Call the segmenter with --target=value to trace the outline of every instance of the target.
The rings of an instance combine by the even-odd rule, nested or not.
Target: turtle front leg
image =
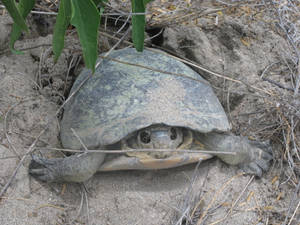
[[[267,171],[270,165],[270,161],[272,160],[272,151],[270,145],[267,143],[251,141],[244,137],[236,136],[232,134],[226,134],[218,133],[212,132],[214,133],[203,134],[199,134],[197,138],[208,148],[208,150],[223,152],[232,152],[236,155],[224,154],[216,154],[221,160],[228,164],[233,165],[238,165],[242,170],[248,174],[253,174],[260,177],[262,175],[263,171]]]
[[[29,167],[29,173],[34,177],[42,181],[50,183],[51,182],[82,182],[87,180],[94,175],[104,160],[106,154],[98,153],[83,153],[74,155],[64,158],[53,158],[49,159],[41,158],[35,155],[33,157]]]

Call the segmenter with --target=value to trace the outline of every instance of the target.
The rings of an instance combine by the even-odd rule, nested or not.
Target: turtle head
[[[164,125],[154,125],[149,127],[148,127],[141,130],[137,133],[136,140],[136,144],[138,148],[147,149],[147,148],[158,149],[175,149],[179,146],[180,146],[183,141],[183,133],[181,128]]]

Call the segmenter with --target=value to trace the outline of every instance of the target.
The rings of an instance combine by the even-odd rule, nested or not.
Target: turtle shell
[[[91,76],[66,105],[61,123],[61,140],[64,148],[81,149],[81,144],[70,129],[73,128],[87,147],[92,148],[114,144],[135,131],[156,124],[162,124],[180,127],[185,127],[200,132],[207,133],[213,131],[228,131],[230,127],[225,112],[209,84],[197,73],[181,62],[162,52],[147,50],[139,52],[132,48],[112,51],[106,59],[105,58],[92,76],[90,70],[84,69],[79,76],[71,89],[71,94],[75,91],[86,77]]]

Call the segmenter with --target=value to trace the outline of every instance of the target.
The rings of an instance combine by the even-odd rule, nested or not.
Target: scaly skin
[[[215,154],[224,162],[231,165],[238,165],[248,174],[253,174],[260,177],[264,171],[268,170],[272,156],[272,152],[269,145],[264,143],[251,141],[244,137],[241,137],[226,133],[216,133],[212,132],[207,134],[195,133],[195,138],[201,142],[206,148],[208,150],[223,152],[235,152],[237,155],[219,154]],[[94,175],[103,163],[106,154],[98,153],[83,153],[64,158],[50,159],[45,159],[34,156],[30,168],[30,174],[42,181],[49,182],[82,182],[88,179]],[[152,148],[162,149],[167,147],[170,148],[177,148],[182,142],[182,133],[180,128],[175,128],[178,133],[177,140],[170,136],[171,135],[170,131],[172,127],[164,126],[152,126],[138,132],[136,137],[129,137],[131,144],[144,148],[148,146]],[[147,143],[141,143],[140,135],[145,131],[150,135],[150,142]],[[138,153],[134,155],[138,158]],[[140,161],[136,161],[136,163],[140,163]],[[153,140],[156,143],[151,143]],[[123,160],[120,156],[120,160]]]
[[[29,167],[29,173],[36,178],[42,181],[50,183],[53,182],[82,182],[87,180],[95,174],[99,167],[103,162],[106,154],[98,153],[83,153],[74,155],[64,158],[52,158],[50,159],[40,158],[34,155],[31,163]]]
[[[91,75],[91,70],[84,69],[75,82],[70,93],[78,92],[64,107],[64,115],[61,122],[61,130],[60,137],[64,148],[79,149],[83,146],[78,138],[70,132],[71,127],[75,130],[84,144],[89,148],[97,146],[108,146],[116,143],[150,125],[164,124],[173,126],[175,130],[181,127],[202,133],[208,133],[200,136],[200,142],[206,144],[205,148],[220,152],[227,151],[237,152],[236,156],[217,154],[224,162],[242,167],[248,173],[252,173],[259,176],[268,168],[271,155],[266,146],[226,133],[231,129],[226,115],[221,105],[209,84],[200,75],[184,64],[162,52],[146,50],[138,53],[133,47],[110,52],[110,57],[126,63],[121,63],[114,60],[104,59],[101,67],[97,68],[94,74],[88,79],[83,87],[77,90],[85,79]],[[104,166],[110,157],[106,158],[103,164],[105,154],[82,154],[60,159],[42,159],[34,156],[30,169],[30,173],[41,180],[49,182],[60,181],[71,181],[80,182],[89,178],[99,169],[112,169]],[[133,140],[135,148],[175,148],[182,142],[178,139],[170,140],[171,127],[166,127],[161,131],[150,130],[155,126],[151,126],[149,132],[154,135],[152,139],[156,142],[140,144],[138,137]],[[148,155],[157,155],[160,168],[167,165],[177,166],[209,158],[209,154],[200,156],[200,153],[176,155],[176,159],[170,165],[166,160],[169,154],[152,152]],[[125,159],[123,154],[122,162],[111,165],[122,165],[118,168],[126,169],[126,165],[131,164],[131,168],[150,168],[148,164],[158,168],[158,164],[138,159],[142,156],[136,153],[133,158],[127,154]],[[212,133],[216,130],[224,132],[224,134]],[[180,74],[184,76],[176,76],[172,73]],[[128,64],[136,64],[141,66],[133,66]],[[82,107],[84,103],[88,107]],[[115,162],[120,158],[114,158]]]
[[[230,165],[238,165],[245,173],[249,174],[253,174],[261,178],[262,173],[269,168],[272,157],[272,151],[270,145],[266,143],[251,141],[244,137],[236,136],[232,134],[228,133],[214,133],[204,134],[198,133],[197,137],[209,150],[223,152],[233,152],[237,154],[235,155],[216,154],[221,160]]]
[[[64,158],[48,159],[40,158],[34,155],[29,168],[29,173],[36,178],[45,182],[82,182],[88,179],[94,175],[100,167],[104,160],[106,154],[98,153],[83,153]],[[181,129],[177,128],[173,128],[166,126],[156,126],[158,125],[141,130],[133,139],[131,136],[130,140],[135,142],[136,148],[151,148],[162,149],[166,148],[175,149],[182,143],[182,133]],[[141,134],[147,133],[150,142],[144,143],[141,139]],[[176,137],[171,137],[172,133],[171,130],[176,133]]]

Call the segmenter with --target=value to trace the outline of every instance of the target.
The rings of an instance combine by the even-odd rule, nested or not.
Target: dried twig
[[[81,199],[79,207],[76,215],[69,223],[70,225],[73,224],[74,224],[74,223],[79,217],[83,207],[84,201],[84,188],[82,188],[82,184],[80,184],[81,190]]]
[[[297,6],[291,1],[287,1],[281,0],[278,3],[271,1],[273,7],[277,14],[278,21],[278,25],[284,33],[288,42],[292,49],[293,50],[289,52],[290,56],[290,57],[295,60],[291,60],[294,62],[297,69],[295,76],[296,83],[295,85],[294,92],[294,96],[298,95],[300,83],[300,71],[299,67],[300,63],[300,52],[297,45],[299,44],[300,33],[297,28],[296,24],[291,21],[291,14],[296,13],[294,14],[299,13],[299,10],[297,10]]]
[[[4,194],[11,183],[15,177],[19,169],[23,163],[27,155],[32,153],[34,150],[34,148],[39,139],[45,132],[48,128],[49,126],[61,111],[64,107],[73,97],[81,88],[87,81],[91,76],[92,74],[91,75],[86,77],[78,86],[70,95],[65,101],[59,108],[56,112],[54,116],[50,120],[47,124],[45,128],[40,132],[34,141],[27,150],[25,154],[21,159],[13,173],[6,184],[5,185],[1,190],[0,195],[1,198],[3,194]],[[121,43],[124,38],[123,38],[113,47],[115,47]],[[102,60],[99,60],[101,61],[97,63],[96,68],[99,66]],[[112,51],[110,51],[105,55],[107,55]]]
[[[221,188],[217,191],[207,207],[197,222],[197,225],[203,224],[202,223],[203,221],[206,216],[219,195],[233,180],[245,174],[243,173],[239,173],[241,174],[238,174],[230,178],[227,182],[223,184]]]
[[[291,218],[288,224],[289,225],[291,224],[297,212],[300,205],[300,200],[299,200],[297,205]]]
[[[183,220],[185,219],[187,223],[187,221],[192,221],[195,213],[199,206],[199,203],[201,203],[203,198],[201,198],[197,205],[192,209],[191,206],[196,197],[194,193],[193,195],[193,186],[196,180],[197,178],[198,180],[199,170],[199,162],[196,166],[193,174],[190,183],[188,190],[185,196],[183,205],[182,209],[184,210],[178,211],[182,214],[181,215],[177,221],[176,225],[179,225],[183,224]],[[201,197],[203,190],[203,188],[207,180],[209,169],[206,169],[206,174],[203,180],[201,187],[200,192],[196,192],[197,196]]]
[[[204,67],[198,64],[187,59],[183,59],[169,54],[165,52],[159,51],[152,48],[145,47],[145,49],[149,50],[150,51],[157,52],[160,54],[164,54],[176,59],[188,65],[201,70],[217,77],[241,84],[258,91],[268,95],[269,96],[274,96],[272,93],[264,89],[259,88],[252,85],[250,85],[242,81],[234,79],[219,73],[215,72]],[[153,68],[145,66],[133,64],[121,61],[114,59],[111,60],[121,63],[123,63],[134,66],[140,66],[146,69],[154,70],[153,69]],[[159,70],[155,70],[155,71],[177,76],[182,76],[182,74],[172,73],[171,73],[164,71]],[[119,38],[115,37],[112,36],[104,32],[100,32],[101,35],[105,36],[110,38],[119,40]],[[131,42],[125,41],[123,42],[127,44],[133,45]],[[194,79],[187,76],[183,74],[183,76],[189,79]],[[203,84],[204,83],[209,84],[207,81],[203,80]],[[198,79],[195,79],[195,81],[202,82]],[[104,55],[103,58],[105,57]]]
[[[85,153],[83,152],[90,153],[100,153],[115,154],[119,154],[133,152],[170,152],[189,153],[197,153],[210,154],[215,155],[213,154],[219,155],[223,154],[228,155],[236,155],[236,152],[230,152],[222,151],[222,152],[210,150],[206,150],[188,149],[124,149],[114,150],[100,149],[90,150],[92,149],[84,150],[65,149],[57,148],[44,147],[42,148],[37,148],[35,149],[44,150],[63,151],[67,152],[80,153]]]
[[[219,223],[223,221],[229,216],[232,214],[234,208],[239,201],[242,196],[245,192],[248,187],[253,180],[255,176],[253,174],[241,192],[232,205],[229,211],[224,217],[219,220],[214,222],[215,223],[211,223],[211,225],[214,225]]]
[[[85,197],[86,204],[87,214],[87,225],[89,225],[90,217],[89,202],[88,195],[88,191],[87,193],[86,189],[85,187],[83,192]]]
[[[291,210],[296,199],[298,199],[297,196],[298,196],[298,192],[300,188],[300,182],[298,182],[298,184],[295,190],[293,197],[291,199],[286,215],[284,222],[281,224],[283,225],[287,224],[289,216],[291,212]],[[298,206],[300,202],[300,200],[296,208],[296,209],[293,214],[295,214],[295,213],[299,206]],[[291,222],[293,217],[293,215],[290,221]]]
[[[129,149],[109,150],[104,150],[100,149],[92,150],[86,150],[88,151],[82,150],[69,149],[55,148],[44,147],[42,148],[37,147],[34,149],[38,149],[39,151],[44,150],[61,151],[65,152],[80,153],[97,153],[116,154],[120,154],[136,152],[168,152],[189,153],[199,153],[215,155],[220,155],[224,154],[229,155],[236,155],[236,153],[234,152],[222,152],[206,150],[188,149]],[[5,157],[0,157],[0,159],[6,159],[15,158],[18,156],[7,156]],[[24,156],[29,155],[32,153],[29,153],[25,154],[20,154],[19,156]]]
[[[108,59],[112,61],[124,64],[131,66],[139,67],[142,68],[150,70],[161,73],[177,76],[183,77],[189,79],[202,83],[209,85],[209,83],[208,82],[204,80],[196,79],[187,75],[183,74],[175,73],[158,69],[143,65],[128,62],[122,61],[114,58],[103,56],[99,56],[104,59]]]
[[[34,149],[34,147],[38,141],[39,139],[44,133],[48,127],[50,123],[51,122],[49,122],[45,129],[42,130],[39,134],[34,141],[27,150],[25,155],[22,157],[14,171],[7,182],[1,190],[0,193],[0,198],[1,198],[3,194],[4,194],[11,183],[15,177],[19,169],[23,163],[27,155],[31,153]],[[55,116],[56,118],[56,115]]]
[[[4,120],[4,132],[7,140],[10,147],[10,148],[16,156],[20,159],[21,159],[20,155],[19,154],[12,143],[8,134],[8,124],[7,122],[8,116],[13,109],[24,101],[25,100],[22,100],[18,102],[11,106],[7,112],[6,112]]]
[[[85,151],[83,152],[85,152],[89,151],[85,144],[84,144],[82,140],[79,136],[75,131],[73,128],[70,128],[75,137],[76,137],[84,149]]]
[[[190,211],[191,204],[191,200],[192,202],[194,196],[193,195],[193,190],[195,182],[198,178],[199,174],[198,168],[199,170],[199,166],[201,162],[202,161],[199,161],[196,166],[193,173],[192,178],[190,181],[190,183],[187,191],[185,195],[184,202],[182,208],[183,209],[181,213],[182,213],[180,217],[175,225],[181,225],[184,218],[188,219],[188,215]]]

